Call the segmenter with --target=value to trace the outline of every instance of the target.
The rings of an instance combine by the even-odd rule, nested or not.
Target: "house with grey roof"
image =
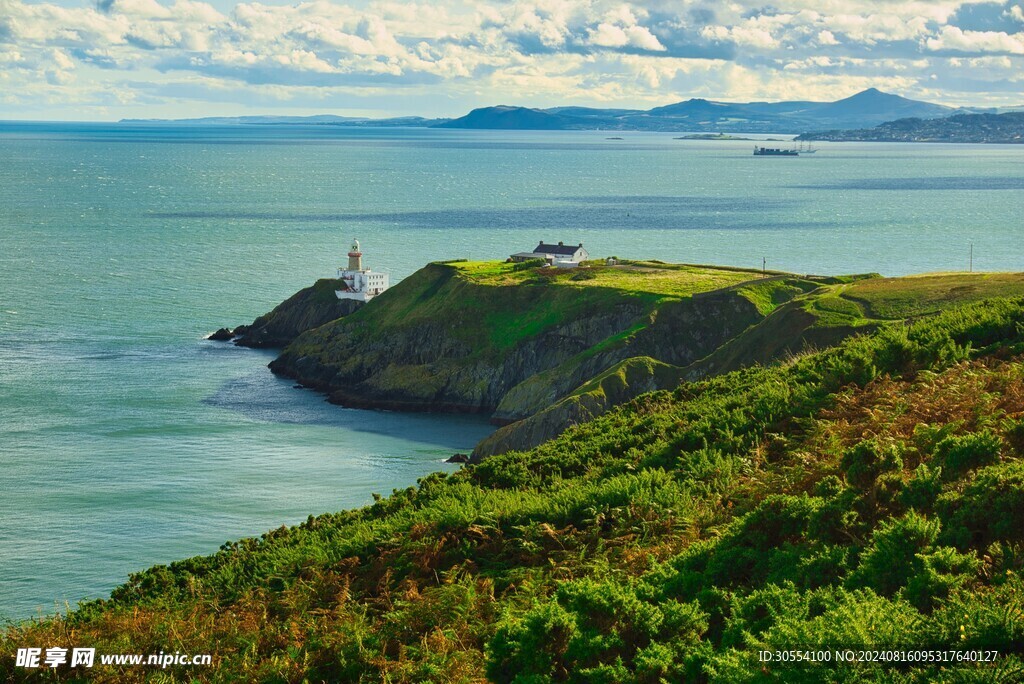
[[[533,251],[512,254],[510,258],[512,262],[521,262],[533,259],[543,259],[549,264],[557,267],[568,268],[576,267],[582,262],[589,259],[589,254],[582,244],[574,245],[565,245],[562,241],[555,244],[549,244],[541,241]]]

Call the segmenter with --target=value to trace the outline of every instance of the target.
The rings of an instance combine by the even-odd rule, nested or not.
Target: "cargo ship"
[[[754,146],[754,156],[799,156],[799,150],[794,148],[789,149],[783,148],[771,148],[763,146]]]

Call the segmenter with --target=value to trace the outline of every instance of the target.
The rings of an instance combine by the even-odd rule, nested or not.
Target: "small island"
[[[740,136],[736,136],[722,133],[697,133],[672,138],[675,140],[690,140],[713,141],[750,141],[755,139]]]

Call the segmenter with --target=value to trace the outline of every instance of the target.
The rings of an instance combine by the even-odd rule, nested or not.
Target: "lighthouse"
[[[385,273],[377,273],[363,267],[362,258],[363,254],[358,240],[353,240],[348,253],[348,268],[338,269],[338,277],[342,282],[343,286],[334,292],[339,299],[352,299],[366,302],[389,288],[389,276]]]
[[[358,240],[353,240],[350,250],[348,253],[348,271],[362,271],[362,253],[360,250],[360,245]]]

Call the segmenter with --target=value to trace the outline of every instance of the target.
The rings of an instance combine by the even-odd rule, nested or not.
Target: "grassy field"
[[[762,277],[758,271],[650,262],[628,262],[613,266],[596,263],[573,269],[543,268],[516,268],[516,264],[494,261],[482,262],[454,262],[449,265],[458,271],[459,275],[477,284],[495,286],[506,286],[532,282],[541,282],[559,286],[580,288],[603,287],[628,292],[644,293],[679,298],[734,285]]]
[[[1024,295],[1024,273],[941,273],[897,278],[882,278],[862,280],[841,288],[840,296],[863,306],[865,316],[872,319],[892,320],[935,313],[951,307],[991,297],[1014,296]]]

